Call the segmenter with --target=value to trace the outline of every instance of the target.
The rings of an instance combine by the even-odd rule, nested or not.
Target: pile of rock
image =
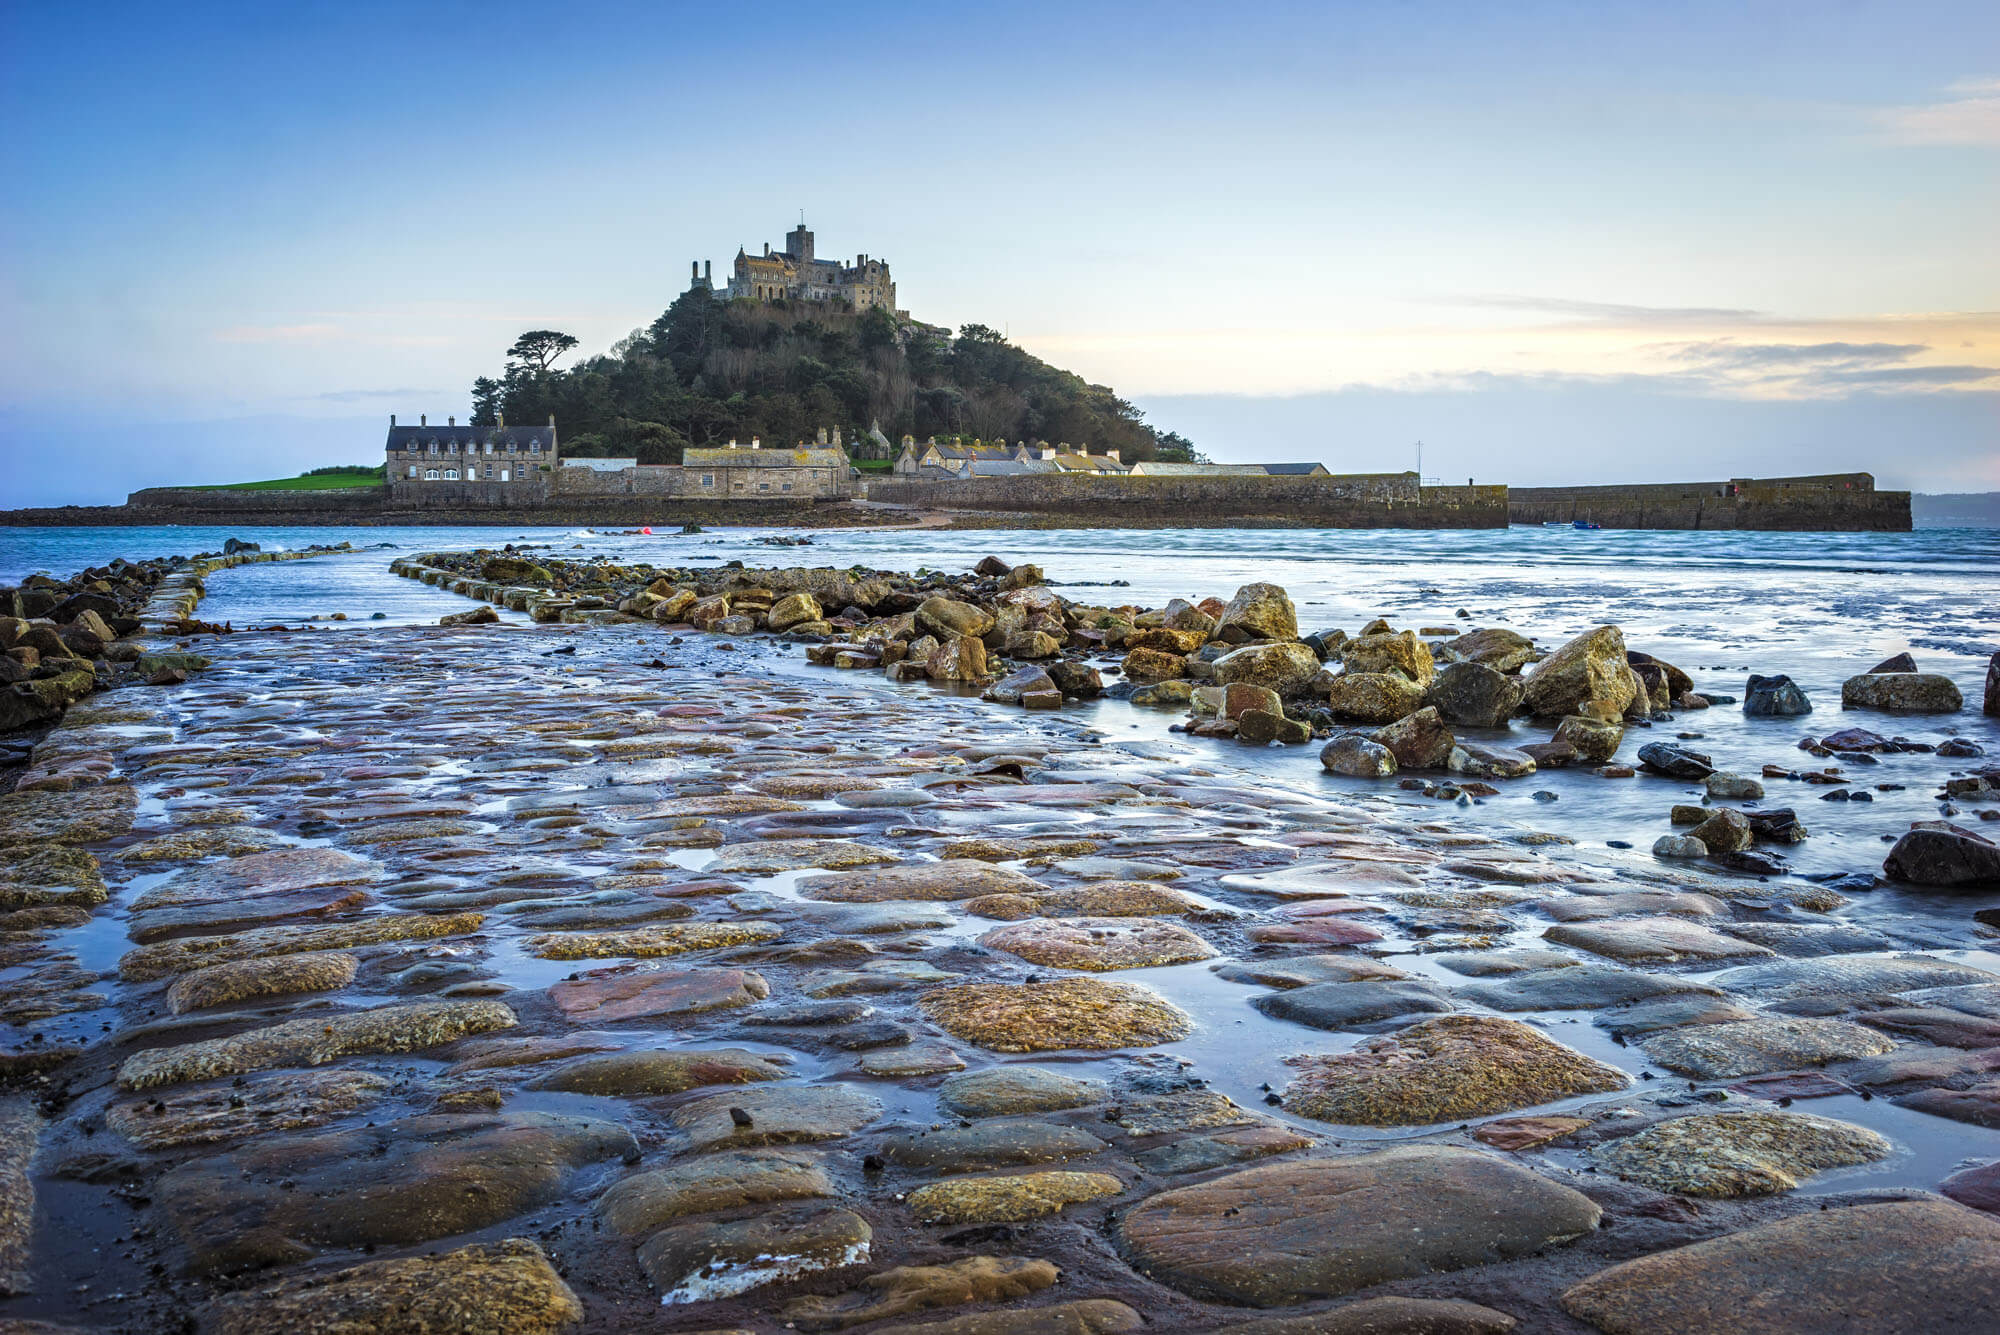
[[[0,692],[0,733],[52,722],[77,701],[117,678],[175,680],[184,667],[162,655],[149,658],[132,637],[143,628],[139,616],[164,579],[187,560],[134,563],[121,559],[62,580],[33,574],[17,587],[0,589]]]

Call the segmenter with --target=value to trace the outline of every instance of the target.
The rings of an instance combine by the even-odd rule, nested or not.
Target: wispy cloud
[[[2000,378],[2000,367],[1968,365],[1910,365],[1932,348],[1928,344],[1879,342],[1741,343],[1727,338],[1690,343],[1657,345],[1652,350],[1716,389],[1806,395],[1855,391],[1912,391],[1977,385]]]
[[[2000,146],[2000,77],[1964,80],[1947,87],[1945,96],[1934,102],[1890,108],[1877,113],[1876,122],[1892,139],[1906,144],[1960,146]]]
[[[1435,299],[1441,304],[1472,308],[1514,311],[1555,316],[1576,322],[1621,326],[1695,326],[1754,322],[1765,317],[1763,312],[1747,309],[1703,307],[1663,307],[1511,294],[1472,294]]]
[[[312,401],[334,403],[350,403],[389,399],[414,401],[444,395],[447,391],[417,388],[394,388],[390,389],[352,389],[324,392],[311,396]]]

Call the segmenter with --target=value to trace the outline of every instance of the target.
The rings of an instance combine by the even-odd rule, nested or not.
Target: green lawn
[[[887,460],[851,460],[853,467],[865,473],[890,473],[893,469],[893,461]]]
[[[385,480],[381,474],[373,470],[354,470],[340,472],[303,475],[297,477],[230,484],[220,484],[185,488],[189,490],[287,490],[310,491],[385,486]]]

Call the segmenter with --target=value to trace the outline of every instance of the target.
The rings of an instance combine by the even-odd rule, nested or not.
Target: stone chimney
[[[496,428],[505,429],[504,413],[496,410]]]
[[[761,438],[754,436],[749,447],[754,450],[761,450]]]
[[[453,416],[448,416],[448,426],[455,426],[455,415]]]
[[[1104,456],[1114,462],[1122,462],[1119,449],[1112,448],[1103,450]]]
[[[420,414],[420,427],[427,426],[427,415]]]
[[[389,414],[389,422],[391,429],[396,426],[396,414]]]

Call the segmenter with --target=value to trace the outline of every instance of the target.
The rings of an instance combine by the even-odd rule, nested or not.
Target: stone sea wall
[[[1865,474],[1822,479],[1753,479],[1665,484],[1534,488],[1511,488],[1507,502],[1511,523],[1528,524],[1585,520],[1607,528],[1672,530],[1909,531],[1912,526],[1908,491],[1876,491]]]
[[[869,501],[933,509],[1071,516],[1094,527],[1346,527],[1471,528],[1504,527],[1508,521],[1506,486],[1421,487],[1414,473],[1317,477],[1143,477],[1064,474],[954,480],[903,478],[870,480],[867,491]]]

